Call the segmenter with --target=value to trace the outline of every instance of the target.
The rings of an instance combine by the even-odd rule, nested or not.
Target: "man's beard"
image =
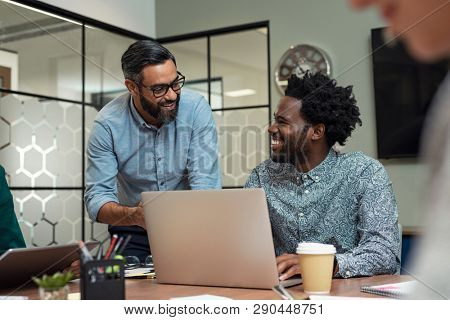
[[[285,144],[282,149],[278,152],[276,152],[272,151],[271,156],[272,161],[279,163],[290,163],[294,165],[298,162],[298,158],[297,153],[298,152],[295,147],[295,143],[294,145]]]
[[[307,149],[305,145],[306,143],[307,132],[310,127],[309,125],[305,125],[298,139],[297,138],[295,143],[288,140],[287,142],[283,144],[283,148],[278,152],[271,152],[271,160],[278,163],[289,163],[295,166],[298,164],[307,163],[307,157],[306,155]]]
[[[140,102],[143,109],[145,111],[154,118],[155,118],[157,123],[161,125],[167,124],[175,120],[177,115],[180,97],[178,93],[176,100],[172,101],[166,100],[161,100],[158,104],[154,104],[149,101],[140,94]],[[169,105],[173,103],[175,101],[175,108],[169,111],[165,111],[163,108],[164,105]]]

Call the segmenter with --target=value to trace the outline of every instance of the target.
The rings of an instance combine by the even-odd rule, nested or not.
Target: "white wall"
[[[154,38],[156,33],[155,28],[155,0],[80,0],[76,1],[70,0],[43,0],[42,2],[73,12],[116,26]]]
[[[157,38],[265,20],[270,20],[270,44],[272,73],[279,59],[289,46],[303,43],[315,45],[326,51],[332,60],[333,75],[341,86],[352,85],[362,116],[363,126],[355,131],[346,151],[361,150],[372,157],[376,157],[376,140],[374,98],[372,78],[372,67],[370,55],[370,29],[386,25],[375,12],[370,10],[362,13],[357,13],[348,8],[347,0],[226,0],[191,0],[187,1],[169,0],[156,0],[156,24]],[[415,226],[420,224],[421,187],[425,177],[424,167],[414,159],[404,160],[398,159],[383,162],[393,182],[399,209],[400,221],[403,226]],[[276,106],[280,96],[272,80],[272,106]]]

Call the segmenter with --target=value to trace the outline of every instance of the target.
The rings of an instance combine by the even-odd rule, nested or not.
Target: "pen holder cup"
[[[82,300],[125,300],[124,262],[120,260],[95,260],[93,261],[89,261],[81,265],[80,291]]]

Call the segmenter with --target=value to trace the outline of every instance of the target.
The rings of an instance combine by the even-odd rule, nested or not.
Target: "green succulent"
[[[73,277],[73,273],[70,271],[62,273],[61,272],[57,272],[51,276],[45,274],[41,278],[33,277],[32,279],[38,286],[43,288],[52,290],[54,289],[58,289],[64,287]]]

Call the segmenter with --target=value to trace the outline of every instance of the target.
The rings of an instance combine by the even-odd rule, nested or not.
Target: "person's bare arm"
[[[145,223],[144,218],[143,209],[141,205],[135,207],[131,207],[123,206],[115,202],[106,202],[100,209],[97,216],[97,221],[99,222],[108,224],[116,226],[129,226],[136,225],[141,227],[145,229]]]

